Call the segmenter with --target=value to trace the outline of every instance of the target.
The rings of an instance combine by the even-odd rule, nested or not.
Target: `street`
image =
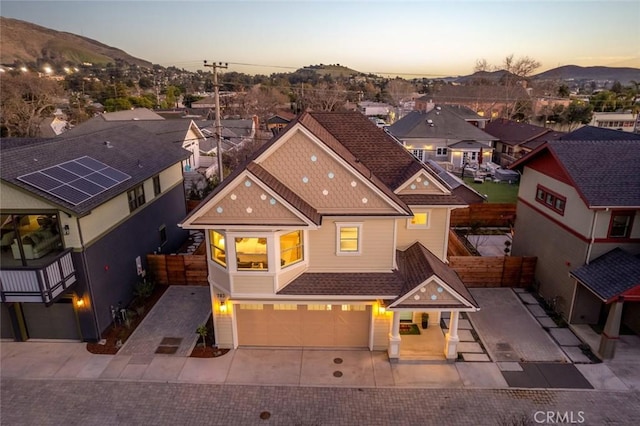
[[[511,425],[544,424],[627,425],[636,424],[640,414],[640,392],[502,389],[498,390],[476,389],[362,388],[347,388],[186,384],[150,382],[3,379],[1,385],[1,406],[0,423],[5,426],[22,425],[334,425]]]

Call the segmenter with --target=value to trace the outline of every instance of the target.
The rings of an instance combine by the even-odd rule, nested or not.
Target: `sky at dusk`
[[[528,0],[484,1],[428,0],[404,1],[320,1],[300,0],[278,1],[92,1],[14,1],[0,0],[0,16],[22,20],[56,30],[74,33],[123,50],[132,56],[165,66],[174,66],[191,70],[204,69],[203,60],[229,62],[229,70],[251,74],[285,72],[313,64],[342,64],[358,71],[389,75],[452,76],[472,73],[476,60],[483,58],[490,64],[499,65],[507,55],[532,57],[543,64],[535,73],[565,65],[627,67],[640,67],[640,0],[612,1],[536,1]]]

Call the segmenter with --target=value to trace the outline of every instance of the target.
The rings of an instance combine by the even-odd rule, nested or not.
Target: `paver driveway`
[[[565,362],[569,361],[559,347],[520,301],[512,289],[508,288],[473,288],[469,290],[480,306],[480,311],[469,314],[469,318],[485,347],[493,362]]]

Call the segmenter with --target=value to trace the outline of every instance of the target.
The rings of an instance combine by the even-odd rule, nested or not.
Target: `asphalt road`
[[[3,379],[1,383],[0,422],[3,426],[20,425],[358,425],[531,425],[539,424],[635,425],[640,417],[640,392],[626,392],[570,390],[466,389],[348,388],[214,385],[147,382]]]

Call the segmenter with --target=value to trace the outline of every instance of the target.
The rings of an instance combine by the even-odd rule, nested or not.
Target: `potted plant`
[[[422,313],[421,321],[422,329],[426,329],[428,328],[429,320],[429,314],[427,313]]]

